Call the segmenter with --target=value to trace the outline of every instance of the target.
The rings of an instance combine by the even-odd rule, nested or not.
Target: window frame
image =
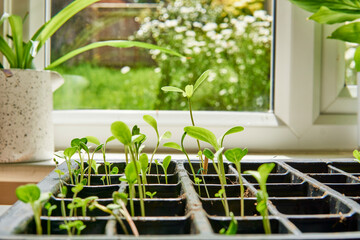
[[[246,147],[253,152],[276,152],[305,150],[310,151],[328,150],[337,151],[341,150],[346,151],[356,148],[356,115],[353,110],[345,110],[343,100],[348,102],[349,98],[341,99],[343,91],[339,87],[339,74],[325,74],[334,67],[339,71],[339,62],[334,60],[326,61],[324,59],[339,53],[339,48],[334,49],[330,46],[335,42],[324,41],[325,32],[320,25],[305,19],[310,15],[287,1],[275,1],[276,7],[274,33],[274,59],[275,63],[274,72],[273,100],[274,110],[266,113],[252,112],[225,112],[195,111],[194,116],[197,125],[211,129],[218,137],[231,127],[238,125],[244,126],[244,133],[231,135],[226,140],[226,147]],[[139,111],[117,110],[55,110],[53,114],[55,133],[55,148],[60,149],[68,147],[71,138],[93,135],[104,141],[110,136],[110,125],[113,121],[120,120],[130,125],[137,124],[149,137],[146,144],[150,149],[156,145],[154,131],[142,119],[143,114],[150,114],[157,119],[160,132],[169,130],[173,133],[172,140],[178,142],[183,132],[183,127],[190,124],[188,112],[182,111]],[[333,111],[325,104],[338,101],[340,110]],[[107,149],[118,151],[122,149],[118,143],[111,143]],[[44,65],[48,60],[46,53],[38,56],[40,63]],[[196,150],[194,142],[187,140],[185,145],[192,150]],[[49,5],[43,4],[43,12]],[[29,16],[36,17],[37,13]],[[10,0],[3,0],[4,4]],[[327,87],[336,89],[331,91]],[[330,92],[330,96],[323,96]]]

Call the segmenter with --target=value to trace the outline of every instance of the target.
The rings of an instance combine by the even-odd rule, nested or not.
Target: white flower
[[[193,53],[191,49],[185,48],[184,51],[185,54],[190,55]]]
[[[216,77],[216,73],[212,71],[209,73],[208,80],[208,82],[210,82],[214,81]]]
[[[223,89],[219,91],[219,95],[222,96],[226,94],[227,92],[227,90],[225,89]]]
[[[208,32],[208,31],[212,31],[216,29],[217,29],[217,24],[215,23],[209,23],[211,22],[207,23],[202,27],[202,30]]]
[[[264,10],[258,10],[254,12],[253,16],[256,18],[265,19],[267,14],[266,15],[266,11]]]
[[[179,27],[175,27],[175,31],[178,33],[184,32],[188,29],[184,26],[177,26]]]
[[[189,37],[195,37],[196,35],[196,33],[195,32],[190,30],[191,31],[186,31],[185,35]]]
[[[178,23],[177,19],[172,19],[174,20],[166,20],[164,23],[167,28],[170,28],[175,27],[179,24]]]
[[[230,77],[229,80],[231,83],[237,83],[238,81],[239,80],[235,77]]]
[[[199,54],[201,52],[201,48],[196,46],[196,47],[193,48],[193,50],[195,54]]]
[[[228,72],[229,71],[225,68],[221,68],[223,69],[220,69],[220,73],[223,74],[227,74]]]
[[[199,22],[193,22],[192,26],[193,24],[193,27],[199,28],[202,28],[203,26],[203,24]]]
[[[130,71],[130,67],[128,66],[124,66],[124,67],[120,69],[122,70],[120,70],[122,74],[125,74],[129,72]]]
[[[228,24],[226,23],[222,23],[218,26],[220,26],[220,28],[224,29],[228,27]]]
[[[248,15],[244,17],[244,21],[248,23],[252,23],[255,22],[256,19],[252,16]]]
[[[346,50],[345,53],[345,60],[350,60],[354,58],[355,50],[357,49],[353,48],[350,48]]]

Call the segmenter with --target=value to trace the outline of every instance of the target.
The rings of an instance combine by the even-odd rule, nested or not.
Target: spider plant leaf
[[[0,52],[5,56],[11,67],[16,66],[16,56],[11,48],[8,44],[4,39],[4,38],[0,36]]]
[[[165,86],[160,89],[166,92],[179,92],[185,94],[185,93],[186,92],[181,89],[176,87],[170,86]]]
[[[39,36],[35,39],[32,40],[38,40],[39,44],[38,49],[40,49],[51,36],[66,22],[73,16],[88,6],[100,0],[76,0],[78,1],[74,1],[67,6],[63,9],[46,23],[44,27],[38,35]]]
[[[357,10],[357,12],[347,12],[337,11],[332,10],[325,6],[322,6],[317,12],[312,15],[309,19],[313,20],[321,24],[330,24],[341,23],[349,21],[352,21],[357,19],[360,18],[360,14]]]
[[[182,57],[182,55],[172,50],[147,43],[135,41],[119,40],[113,40],[109,41],[104,41],[92,43],[81,48],[72,51],[66,54],[49,65],[46,69],[50,69],[55,67],[75,56],[86,51],[96,48],[107,46],[119,48],[123,48],[138,47],[148,49],[156,49],[161,51],[165,53],[177,56]]]
[[[16,58],[16,68],[22,68],[23,60],[23,26],[21,17],[16,15],[11,15],[8,19],[10,24],[12,37],[15,52]]]

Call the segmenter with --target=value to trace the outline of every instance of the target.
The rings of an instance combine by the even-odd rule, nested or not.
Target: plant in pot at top
[[[289,1],[307,11],[314,13],[308,18],[322,24],[342,24],[334,30],[328,38],[335,39],[347,42],[358,44],[360,43],[360,23],[358,20],[360,17],[360,5],[359,1],[331,0],[326,1],[320,0],[289,0]],[[356,72],[360,71],[360,47],[358,46],[355,51],[354,58]],[[360,145],[360,118],[358,115],[358,146]],[[358,114],[360,113],[360,105],[358,100]],[[360,88],[358,87],[358,96],[360,96]],[[359,79],[359,72],[357,78]],[[359,80],[358,81],[358,85],[359,87]]]
[[[0,26],[6,22],[10,23],[11,35],[0,35],[0,51],[10,66],[10,70],[3,70],[5,64],[2,60],[0,66],[3,69],[0,73],[0,103],[1,107],[0,114],[0,162],[17,162],[43,160],[51,159],[53,154],[54,142],[53,130],[51,113],[52,109],[52,92],[61,85],[63,81],[59,74],[50,71],[36,70],[33,61],[37,54],[41,49],[49,38],[68,20],[77,13],[83,9],[100,0],[77,0],[72,2],[38,29],[28,42],[23,35],[23,20],[21,16],[4,13],[0,21]],[[138,47],[150,49],[156,49],[166,53],[181,56],[180,54],[170,50],[150,44],[135,41],[113,40],[96,42],[72,51],[53,62],[45,69],[48,70],[81,53],[99,47],[108,46],[121,48]]]

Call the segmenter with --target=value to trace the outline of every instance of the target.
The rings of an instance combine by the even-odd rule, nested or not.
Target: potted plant
[[[329,1],[315,0],[308,1],[298,0],[288,0],[291,2],[305,10],[310,12],[313,14],[308,18],[322,24],[342,24],[334,30],[328,38],[332,39],[336,39],[341,41],[359,44],[360,42],[360,22],[356,20],[360,19],[360,6],[358,1],[339,1],[333,0]],[[360,78],[359,74],[360,70],[360,47],[357,47],[354,56],[355,68],[358,73],[357,77],[358,81],[358,96],[360,96],[360,84],[359,80]],[[358,137],[358,141],[357,145],[360,146],[360,100],[358,100],[358,131],[357,135]]]
[[[140,42],[119,40],[96,42],[70,52],[52,63],[45,70],[34,70],[35,67],[33,61],[39,51],[50,37],[68,20],[77,13],[83,9],[100,0],[78,0],[72,2],[38,29],[29,41],[24,41],[23,36],[23,20],[20,16],[16,15],[3,14],[0,23],[1,25],[8,21],[11,29],[11,36],[0,36],[0,51],[6,59],[10,67],[10,70],[3,69],[4,63],[0,63],[0,67],[4,70],[0,74],[0,102],[1,106],[0,115],[0,162],[17,162],[43,160],[51,159],[53,154],[54,142],[53,130],[51,113],[52,109],[52,92],[64,82],[57,73],[48,70],[81,53],[99,47],[108,46],[121,48],[136,47],[151,49],[156,49],[173,55],[182,56],[173,51],[150,44]]]

